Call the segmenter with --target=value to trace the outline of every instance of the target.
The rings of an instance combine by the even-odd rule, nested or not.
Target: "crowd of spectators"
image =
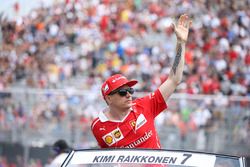
[[[138,0],[120,1],[109,0],[91,1],[77,0],[75,1],[67,1],[63,4],[58,4],[48,8],[40,8],[33,11],[27,16],[12,22],[2,19],[1,25],[2,29],[2,40],[0,62],[1,69],[0,74],[0,90],[19,85],[35,88],[55,88],[62,87],[62,83],[76,77],[78,82],[74,87],[89,90],[98,89],[103,80],[113,72],[122,72],[130,78],[136,78],[142,82],[136,87],[140,91],[151,91],[157,88],[168,76],[175,52],[175,36],[170,25],[181,13],[187,13],[193,18],[193,24],[191,28],[185,56],[186,62],[184,81],[179,87],[178,91],[194,94],[206,94],[249,95],[250,78],[249,74],[250,54],[250,21],[249,0],[231,1],[216,0],[208,1],[203,0],[195,1],[182,0],[174,1],[153,1],[149,0],[143,1]]]
[[[155,90],[168,76],[175,54],[175,36],[170,25],[181,13],[187,13],[193,20],[185,54],[186,62],[183,81],[178,87],[177,92],[192,94],[211,94],[234,95],[249,97],[250,90],[250,13],[248,0],[199,0],[195,1],[187,0],[130,0],[126,1],[106,0],[87,1],[83,0],[66,0],[65,3],[55,5],[47,8],[42,7],[32,11],[28,16],[20,17],[15,21],[11,21],[1,18],[0,45],[0,91],[10,88],[39,88],[43,89],[72,87],[78,90],[89,90],[95,93],[100,91],[100,86],[105,78],[116,72],[121,72],[129,78],[134,78],[140,81],[136,88],[139,91],[147,92]],[[94,114],[99,111],[99,97],[92,95],[87,97],[77,96],[60,96],[49,94],[38,96],[31,96],[32,100],[26,99],[27,103],[23,103],[22,97],[17,98],[12,95],[1,94],[0,111],[0,128],[1,132],[12,130],[14,122],[17,128],[25,128],[33,132],[42,133],[50,131],[54,134],[65,128],[79,129],[84,137]],[[183,139],[189,130],[197,131],[207,126],[211,129],[217,126],[220,121],[241,120],[244,115],[243,111],[249,112],[249,101],[245,102],[236,101],[234,105],[224,104],[222,98],[216,102],[216,98],[213,103],[221,103],[201,105],[196,101],[196,107],[190,108],[176,102],[170,105],[169,112],[162,116],[163,124],[178,127],[180,134]],[[240,141],[241,144],[248,141],[250,120],[246,119],[229,125],[235,132],[235,140]],[[81,148],[91,146],[87,138],[82,138]],[[228,111],[238,112],[230,118],[224,117]],[[0,166],[8,166],[6,159],[1,158]],[[197,148],[205,149],[203,143],[197,143]],[[42,164],[33,162],[30,166],[38,166]],[[74,105],[79,107],[72,109]],[[242,135],[238,136],[240,130]],[[31,102],[31,106],[26,105]],[[66,127],[62,128],[63,123]]]

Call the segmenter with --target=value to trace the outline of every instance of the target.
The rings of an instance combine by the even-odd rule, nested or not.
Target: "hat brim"
[[[113,90],[111,91],[113,91],[120,88],[121,87],[125,85],[129,85],[127,86],[132,87],[138,83],[138,81],[136,80],[131,80],[127,82],[122,84],[123,85],[120,85],[116,88]]]
[[[132,80],[123,85],[128,85],[129,87],[132,87],[137,84],[138,82],[137,80]],[[122,85],[122,86],[124,86]]]

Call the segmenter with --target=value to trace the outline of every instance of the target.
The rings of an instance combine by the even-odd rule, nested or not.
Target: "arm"
[[[189,26],[190,26],[192,22],[190,21],[188,16],[185,13],[183,16],[182,14],[178,20],[177,25],[173,25],[175,33],[177,37],[176,51],[176,55],[168,78],[159,88],[160,91],[165,101],[167,101],[170,96],[174,91],[180,82],[181,82],[183,73],[184,63],[185,58],[184,57],[185,50],[185,46],[188,36]]]

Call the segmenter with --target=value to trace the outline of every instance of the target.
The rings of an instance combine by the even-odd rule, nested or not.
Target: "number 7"
[[[183,154],[184,158],[185,157],[182,161],[181,164],[183,164],[193,155],[191,154]]]

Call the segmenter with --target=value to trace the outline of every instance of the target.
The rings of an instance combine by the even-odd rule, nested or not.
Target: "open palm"
[[[186,42],[188,37],[189,29],[189,28],[192,23],[192,21],[190,20],[188,15],[186,14],[182,14],[184,15],[181,15],[176,24],[173,24],[174,30],[176,34],[178,40],[181,40],[182,42]]]

